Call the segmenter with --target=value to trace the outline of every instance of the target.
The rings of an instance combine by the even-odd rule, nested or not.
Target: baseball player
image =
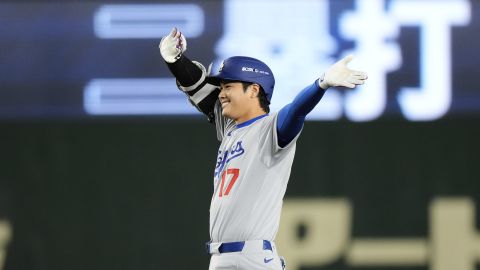
[[[167,36],[163,37],[159,45],[161,55],[177,81],[178,88],[185,93],[192,104],[208,118],[215,126],[220,145],[213,175],[214,190],[210,208],[210,233],[211,241],[207,243],[207,250],[211,257],[209,270],[228,269],[250,270],[263,269],[284,269],[284,262],[278,255],[274,242],[278,228],[283,199],[289,178],[297,140],[302,130],[306,115],[317,105],[328,88],[334,86],[353,88],[357,85],[363,84],[367,77],[366,73],[346,68],[352,57],[348,56],[333,65],[319,78],[300,92],[291,103],[282,108],[278,113],[270,113],[269,106],[274,89],[275,80],[271,69],[264,63],[258,59],[242,56],[235,56],[224,60],[218,72],[213,75],[202,64],[188,59],[184,54],[187,48],[187,42],[182,33],[175,28]]]

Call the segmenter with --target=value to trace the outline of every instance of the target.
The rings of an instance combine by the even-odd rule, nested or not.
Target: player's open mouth
[[[228,101],[222,101],[221,104],[222,108],[226,107],[230,102]]]

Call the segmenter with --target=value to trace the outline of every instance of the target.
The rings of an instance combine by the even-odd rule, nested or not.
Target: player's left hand
[[[353,59],[353,55],[349,55],[337,62],[333,65],[324,73],[323,78],[324,79],[320,78],[319,82],[319,86],[325,90],[331,87],[336,87],[338,86],[350,88],[355,88],[356,85],[362,85],[368,77],[366,73],[361,71],[352,70],[347,67],[348,63]]]

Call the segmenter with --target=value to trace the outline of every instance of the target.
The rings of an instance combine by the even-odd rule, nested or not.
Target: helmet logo
[[[224,66],[224,62],[223,60],[219,68],[219,72],[221,72],[223,70]]]
[[[242,67],[242,71],[245,72],[250,72],[259,73],[267,75],[270,75],[270,73],[266,71],[260,70],[255,68],[247,67]]]

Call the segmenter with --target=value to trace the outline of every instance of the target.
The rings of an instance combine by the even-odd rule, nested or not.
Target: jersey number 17
[[[219,197],[226,196],[228,196],[239,175],[239,173],[240,169],[236,168],[230,168],[228,169],[223,171],[221,179],[221,181],[219,193]],[[224,192],[225,181],[226,182],[227,175],[232,175],[230,178],[230,180]]]

